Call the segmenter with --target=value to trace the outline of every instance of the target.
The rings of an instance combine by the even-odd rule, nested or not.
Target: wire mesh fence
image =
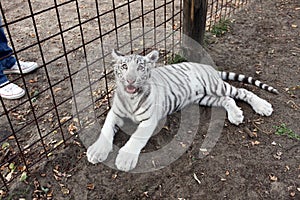
[[[232,14],[242,8],[248,4],[249,4],[250,0],[208,0],[207,15],[206,29],[209,31],[212,29],[213,25],[214,25],[221,20],[229,18]]]
[[[76,137],[87,123],[82,123],[89,120],[86,113],[92,111],[91,115],[101,121],[109,109],[115,87],[110,52],[114,47],[125,53],[139,53],[144,54],[155,48],[159,50],[163,56],[162,62],[167,62],[169,54],[173,54],[181,41],[183,4],[181,0],[148,1],[144,0],[107,0],[103,1],[91,0],[57,0],[49,1],[17,0],[13,1],[1,0],[0,5],[2,20],[2,27],[6,33],[9,44],[13,51],[13,55],[18,60],[38,62],[39,68],[31,74],[8,75],[9,80],[25,89],[26,96],[18,100],[7,100],[0,97],[0,170],[1,188],[9,190],[9,184],[20,176],[32,172],[42,160],[51,158],[59,149],[70,143],[76,142]],[[222,18],[226,18],[238,8],[247,4],[248,0],[208,0],[207,30],[211,29],[212,25]]]

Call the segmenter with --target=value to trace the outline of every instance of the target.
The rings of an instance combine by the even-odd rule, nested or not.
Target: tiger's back
[[[224,88],[222,85],[223,81],[220,77],[216,70],[210,66],[196,63],[185,62],[177,64],[168,65],[156,68],[152,70],[151,80],[153,84],[153,90],[160,98],[156,98],[157,100],[162,101],[161,103],[165,105],[170,105],[165,108],[165,114],[170,114],[181,109],[187,105],[191,103],[197,103],[206,95],[213,95],[217,90],[220,94],[224,93]],[[213,90],[209,85],[221,86]]]

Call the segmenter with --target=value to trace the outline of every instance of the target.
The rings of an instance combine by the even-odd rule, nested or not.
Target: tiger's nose
[[[130,85],[131,84],[135,83],[136,80],[134,79],[127,79],[127,81]]]

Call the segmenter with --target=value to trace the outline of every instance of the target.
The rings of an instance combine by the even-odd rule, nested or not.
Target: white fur
[[[272,105],[248,90],[231,86],[222,80],[220,76],[225,76],[224,72],[218,76],[218,72],[210,66],[193,63],[188,63],[175,66],[168,66],[158,69],[153,69],[155,63],[158,59],[158,51],[153,51],[145,56],[134,55],[128,56],[124,56],[114,50],[112,54],[116,62],[115,67],[115,72],[117,84],[117,88],[114,99],[113,105],[107,116],[99,137],[95,143],[88,148],[87,153],[88,161],[94,164],[106,160],[113,147],[113,139],[116,125],[122,128],[124,121],[119,116],[130,118],[133,121],[139,123],[138,127],[124,146],[119,151],[115,163],[116,167],[120,170],[125,171],[129,171],[135,168],[138,162],[139,155],[153,133],[159,121],[168,114],[169,110],[168,102],[164,100],[163,96],[168,97],[170,102],[175,100],[174,94],[179,95],[183,95],[181,91],[186,95],[179,97],[183,100],[180,105],[176,105],[178,109],[182,108],[190,103],[197,103],[201,105],[220,106],[226,109],[228,116],[228,120],[233,124],[238,125],[242,123],[244,118],[242,110],[236,104],[233,98],[239,99],[245,101],[250,104],[255,112],[264,116],[269,116],[273,113]],[[147,90],[152,92],[146,97],[133,93],[126,93],[126,87],[134,87],[138,92],[140,88],[144,96]],[[178,78],[179,74],[182,74],[180,84],[173,81]],[[130,84],[128,80],[134,80],[134,85]],[[233,78],[235,74],[231,73],[229,78]],[[240,76],[241,81],[245,76]],[[148,74],[151,68],[151,76]],[[206,85],[212,82],[212,86]],[[173,94],[169,91],[174,89]],[[143,102],[141,106],[139,102]]]

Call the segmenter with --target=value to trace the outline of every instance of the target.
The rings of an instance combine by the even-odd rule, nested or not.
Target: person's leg
[[[0,85],[2,85],[4,83],[8,82],[8,80],[5,74],[4,75],[4,70],[7,69],[11,68],[16,62],[16,61],[15,57],[12,56],[13,52],[11,48],[8,46],[8,42],[6,36],[2,27],[0,27]],[[1,18],[0,16],[0,26],[2,25]]]
[[[17,99],[22,97],[25,93],[25,91],[14,83],[10,83],[5,74],[4,75],[4,70],[6,70],[14,66],[16,62],[16,60],[14,56],[12,56],[13,52],[11,48],[8,46],[7,39],[4,32],[3,28],[0,28],[0,95],[2,98],[11,99]],[[0,27],[1,25],[1,17],[0,19]]]
[[[0,85],[8,81],[8,80],[5,74],[5,70],[9,69],[10,68],[16,63],[16,59],[12,56],[10,56],[5,58],[1,60],[0,61]],[[1,43],[0,45],[1,47]]]
[[[14,56],[12,56],[13,54],[13,50],[8,46],[8,42],[6,36],[4,32],[4,30],[1,26],[0,31],[0,61],[2,66],[1,66],[0,71],[1,70],[8,69],[12,67],[16,62],[16,60]],[[0,26],[2,25],[1,21],[1,17],[0,20]],[[1,68],[5,68],[3,69],[1,69]]]
[[[17,73],[21,73],[21,70],[23,74],[28,73],[34,70],[38,67],[37,63],[33,62],[21,62],[23,61],[16,62],[16,58],[13,55],[13,50],[8,46],[8,42],[6,36],[2,27],[1,27],[0,28],[0,95],[2,98],[11,99],[16,99],[20,98],[25,95],[25,91],[17,85],[9,82],[5,74]],[[0,16],[0,26],[1,26],[1,18]]]
[[[9,99],[18,99],[24,96],[25,95],[25,91],[17,85],[13,83],[9,82],[9,81],[4,73],[3,75],[3,70],[1,70],[6,68],[2,66],[3,61],[4,60],[0,61],[0,95],[2,98]]]
[[[0,28],[0,84],[2,83],[4,79],[6,79],[5,75],[3,74],[9,74],[16,73],[20,74],[20,68],[23,74],[25,74],[30,72],[38,68],[38,64],[34,62],[25,62],[19,61],[20,67],[16,61],[16,59],[13,55],[13,50],[8,46],[7,39],[4,32],[3,28]],[[1,83],[1,79],[3,79],[2,81]]]
[[[1,60],[0,62],[0,85],[2,85],[4,83],[8,82],[8,80],[6,76],[3,72],[4,68],[2,64],[1,65]]]
[[[10,74],[15,73],[20,74],[22,70],[23,75],[24,74],[31,72],[36,69],[38,68],[38,64],[35,62],[21,62],[23,61],[16,62],[16,58],[13,55],[13,50],[9,47],[7,39],[3,28],[1,27],[0,28],[0,81],[2,76],[3,80],[5,79],[4,74]],[[0,26],[1,26],[1,18],[0,16]]]

